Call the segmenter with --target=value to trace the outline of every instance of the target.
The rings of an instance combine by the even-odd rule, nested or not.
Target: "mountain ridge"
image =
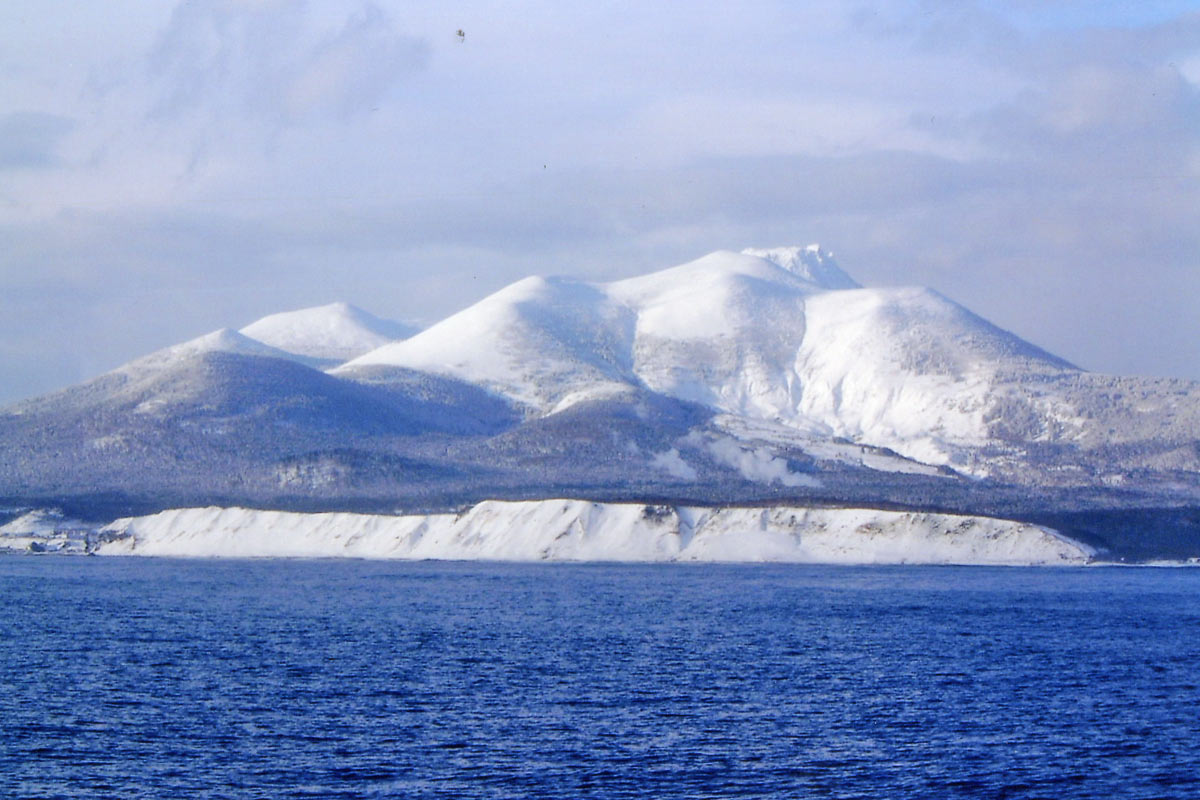
[[[607,283],[538,276],[516,282],[430,327],[342,361],[319,347],[358,347],[383,335],[344,303],[269,316],[238,331],[225,329],[158,351],[89,381],[0,410],[0,499],[16,506],[33,502],[160,510],[179,504],[374,511],[399,506],[438,510],[491,499],[527,500],[559,496],[626,502],[838,504],[1034,518],[1127,509],[1200,507],[1200,384],[1175,380],[1113,377],[1086,372],[1000,328],[930,289],[860,287],[820,246],[717,252],[665,270]]]

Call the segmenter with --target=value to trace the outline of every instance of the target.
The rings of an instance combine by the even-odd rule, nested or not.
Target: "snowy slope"
[[[130,411],[137,415],[160,415],[168,413],[180,399],[193,396],[208,382],[209,362],[224,355],[253,364],[259,359],[292,362],[306,360],[224,328],[141,357],[79,385],[14,404],[8,411],[14,419],[35,420],[35,427],[64,433],[86,421],[87,429],[96,428],[98,419]]]
[[[760,256],[719,251],[690,263],[645,276],[609,284],[595,284],[563,278],[527,277],[404,342],[388,345],[345,364],[337,373],[350,374],[362,366],[389,365],[434,372],[477,383],[543,413],[640,384],[680,398],[720,406],[722,396],[754,394],[746,386],[775,380],[777,362],[798,344],[802,330],[802,297],[826,288],[812,282],[808,268],[796,272]],[[840,286],[850,280],[828,262],[821,274]],[[795,249],[770,252],[791,265]],[[738,385],[729,387],[730,373],[750,371],[733,379]]]
[[[566,396],[594,397],[629,386],[632,378],[629,345],[634,318],[631,310],[608,298],[600,287],[570,279],[530,277],[516,283],[404,341],[389,344],[345,364],[332,373],[351,377],[363,367],[394,366],[435,373],[481,385],[517,402],[544,412],[554,409]]]
[[[797,349],[791,371],[804,390],[794,413],[826,427],[835,435],[888,447],[928,463],[964,465],[960,450],[984,446],[990,438],[988,421],[996,393],[1008,382],[1078,372],[1074,367],[995,327],[931,290],[912,288],[835,291],[806,299],[806,332],[802,345]]]
[[[275,348],[292,354],[325,361],[339,363],[364,354],[395,340],[411,336],[417,329],[377,317],[346,303],[335,303],[329,305],[270,315],[240,329],[241,334]]]
[[[227,328],[223,328],[179,344],[167,347],[122,366],[118,370],[128,372],[135,372],[143,368],[154,367],[173,362],[178,362],[199,354],[221,352],[242,355],[278,358],[293,360],[295,355]]]
[[[0,414],[0,442],[31,450],[26,459],[31,468],[67,472],[71,484],[83,484],[103,473],[120,475],[123,485],[144,487],[164,481],[197,487],[213,482],[245,485],[248,474],[225,474],[236,461],[245,470],[274,454],[309,451],[330,440],[347,443],[366,433],[393,436],[487,430],[505,426],[504,409],[475,387],[445,387],[435,378],[421,383],[417,375],[405,385],[383,387],[333,378],[314,366],[311,359],[282,351],[226,328],[140,358],[80,385],[14,405]],[[143,467],[155,474],[138,476]]]
[[[555,499],[529,502],[483,502],[460,514],[392,516],[339,513],[308,514],[228,508],[179,509],[114,522],[103,531],[110,540],[97,551],[105,555],[240,557],[342,557],[420,559],[785,562],[820,563],[1084,564],[1094,553],[1091,549],[1035,525],[981,517],[855,509],[761,508],[710,508],[607,504]]]
[[[107,413],[124,407],[132,401],[138,413],[159,412],[169,408],[179,395],[192,393],[197,382],[203,382],[207,364],[223,356],[239,359],[269,359],[303,364],[308,372],[312,360],[271,347],[227,328],[223,328],[182,343],[164,348],[127,363],[82,384],[16,404],[6,410],[18,418],[60,414],[69,419],[82,414]],[[64,420],[54,421],[48,416],[47,425],[64,428]]]
[[[908,458],[982,471],[963,451],[987,443],[995,417],[994,400],[1010,381],[1078,373],[1074,367],[1001,330],[936,293],[925,289],[863,289],[839,269],[829,254],[815,246],[714,253],[678,267],[606,285],[563,279],[529,278],[504,289],[409,340],[380,348],[346,364],[336,374],[350,375],[369,365],[392,365],[444,374],[480,385],[546,415],[575,403],[638,386],[741,418],[777,423],[821,441],[836,436],[892,449]]]
[[[310,366],[307,359],[270,346],[225,327],[180,344],[168,347],[126,364],[102,377],[121,381],[112,393],[113,399],[147,395],[135,409],[140,413],[163,413],[173,405],[196,391],[207,356],[224,354],[295,361]]]

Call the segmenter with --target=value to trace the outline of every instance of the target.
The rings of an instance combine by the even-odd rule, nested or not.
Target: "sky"
[[[926,285],[1084,369],[1200,380],[1200,6],[1189,2],[980,1],[593,3],[312,0],[117,0],[54,4],[9,0],[0,6],[0,403],[33,396],[90,378],[150,351],[275,312],[345,300],[387,318],[428,325],[517,279],[535,273],[609,281],[671,266],[716,250],[820,242],[864,286]]]

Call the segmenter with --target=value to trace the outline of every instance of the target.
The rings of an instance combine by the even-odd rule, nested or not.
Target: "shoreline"
[[[536,501],[484,501],[458,513],[387,515],[338,512],[305,513],[225,507],[185,508],[120,519],[90,531],[70,521],[42,520],[43,531],[36,531],[35,511],[0,528],[0,547],[80,554],[228,558],[288,557],[645,563],[678,562],[866,564],[1086,565],[1094,562],[1098,551],[1053,529],[1029,523],[981,516],[858,508],[835,509],[785,505],[708,507],[597,502],[556,498]]]

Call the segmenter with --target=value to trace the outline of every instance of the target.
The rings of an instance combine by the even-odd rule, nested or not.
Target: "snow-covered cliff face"
[[[392,516],[338,513],[308,514],[228,508],[176,509],[149,516],[117,520],[105,530],[107,542],[96,551],[102,554],[226,557],[347,557],[370,558],[595,561],[694,561],[836,563],[983,564],[1083,564],[1094,554],[1091,549],[1035,525],[980,517],[858,509],[762,508],[708,508],[596,503],[576,500],[546,500],[526,502],[485,501],[460,514]]]

